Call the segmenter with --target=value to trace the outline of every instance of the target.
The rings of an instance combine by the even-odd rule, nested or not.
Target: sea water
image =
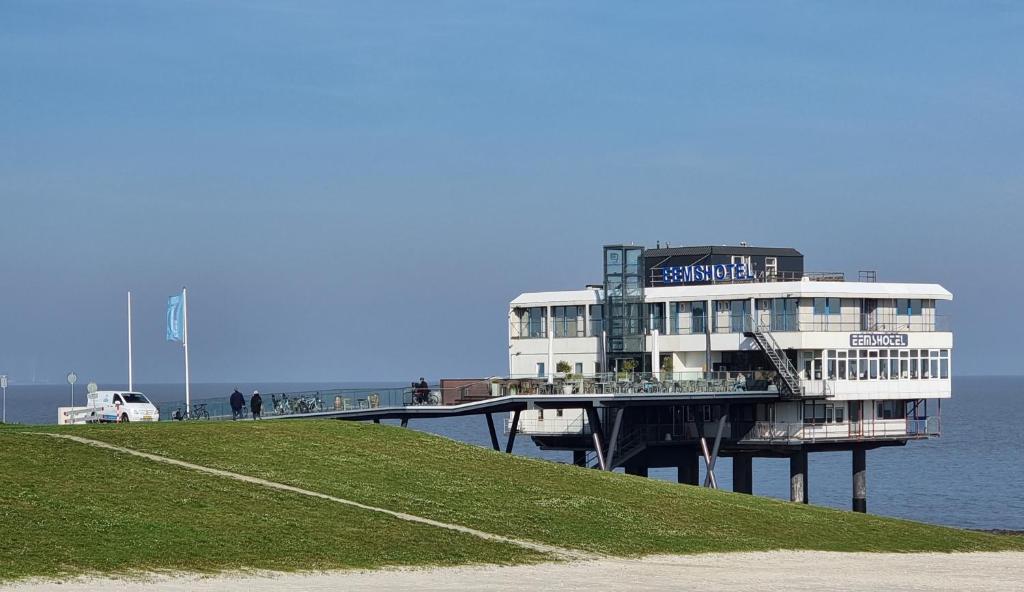
[[[1024,530],[1024,377],[954,377],[953,398],[942,402],[942,437],[867,452],[869,513],[969,528]],[[812,504],[849,509],[852,495],[851,452],[826,452],[809,454],[809,497]],[[10,422],[45,424],[56,423],[56,408],[70,403],[70,387],[55,385],[9,386],[7,393],[7,417]],[[407,383],[234,383],[192,385],[192,398],[227,397],[236,387],[248,397],[255,388],[264,393],[338,388],[403,386]],[[410,420],[409,427],[478,445],[491,446],[485,420],[481,415],[454,418]],[[754,459],[754,494],[789,499],[789,465],[787,459]],[[539,450],[528,437],[518,437],[513,452],[560,462],[571,462],[571,453]],[[137,385],[136,389],[145,393],[156,402],[182,400],[184,388],[180,385]],[[731,460],[725,457],[717,462],[716,477],[722,489],[731,489]],[[651,469],[651,478],[675,481],[675,469]],[[83,385],[78,385],[75,405],[86,404]],[[113,390],[124,386],[100,385]],[[265,410],[270,411],[269,399],[264,401]]]

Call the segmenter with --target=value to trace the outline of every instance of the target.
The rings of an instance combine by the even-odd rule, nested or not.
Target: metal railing
[[[748,442],[788,442],[792,441],[811,442],[868,438],[924,438],[941,435],[940,417],[932,416],[927,418],[913,419],[909,418],[905,419],[852,421],[844,423],[799,421],[795,422],[779,422],[757,421],[740,440]]]
[[[577,410],[569,411],[576,417],[562,417],[548,418],[520,416],[517,428],[518,433],[530,435],[554,435],[577,434],[589,434],[590,430],[585,414]],[[505,435],[511,432],[512,418],[505,418]]]
[[[582,375],[572,374],[560,374],[552,377],[522,376],[491,380],[493,396],[514,395],[637,394],[676,393],[722,393],[752,391],[760,392],[777,390],[775,385],[776,373],[767,371],[697,372],[667,372],[655,373],[623,372]]]
[[[324,412],[409,406],[420,404],[440,404],[439,386],[428,386],[430,393],[424,402],[415,400],[415,387],[371,388],[329,389],[281,393],[261,393],[262,405],[261,415],[265,417],[312,414]],[[225,396],[193,399],[191,403],[193,408],[204,406],[211,419],[233,418],[233,411],[230,405],[230,394]],[[155,403],[160,413],[160,421],[185,419],[186,406],[184,401]],[[251,395],[244,395],[245,404],[242,410],[242,418],[251,417]]]

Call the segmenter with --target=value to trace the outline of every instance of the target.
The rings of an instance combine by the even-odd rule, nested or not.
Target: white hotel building
[[[717,427],[722,455],[734,457],[734,476],[748,490],[750,456],[796,456],[794,468],[806,478],[806,452],[845,449],[854,450],[854,508],[863,510],[865,496],[857,497],[857,465],[864,463],[864,450],[939,434],[939,400],[950,397],[953,337],[945,317],[938,313],[940,303],[953,299],[951,293],[937,284],[875,282],[875,272],[860,272],[858,281],[849,281],[843,274],[804,272],[802,255],[797,250],[745,246],[655,248],[615,245],[604,248],[604,282],[579,290],[523,293],[509,305],[509,374],[523,380],[520,390],[545,382],[551,392],[584,394],[609,389],[664,396],[663,403],[631,405],[615,434],[631,432],[629,458],[619,455],[628,472],[644,474],[649,466],[679,466],[681,482],[693,482],[695,450]],[[544,447],[576,450],[582,463],[588,429],[587,415],[578,409],[538,408],[524,411],[516,429]],[[611,430],[612,417],[605,412],[603,429]],[[672,458],[682,450],[684,461]]]

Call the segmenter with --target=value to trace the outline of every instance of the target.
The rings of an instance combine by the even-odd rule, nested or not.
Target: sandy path
[[[154,461],[173,465],[200,472],[273,489],[328,500],[333,502],[388,515],[401,520],[412,522],[455,531],[491,541],[506,543],[568,559],[592,559],[596,556],[586,552],[558,547],[530,541],[502,536],[451,523],[446,523],[410,514],[367,505],[354,501],[246,475],[199,465],[171,458],[114,445],[101,441],[63,434],[35,433],[39,435],[63,439],[132,455]]]
[[[98,579],[59,583],[30,583],[9,588],[18,592],[66,592],[147,590],[157,592],[187,591],[204,592],[338,591],[342,590],[395,591],[487,590],[494,591],[531,590],[673,591],[686,590],[715,590],[775,592],[851,590],[956,591],[1024,591],[1024,553],[904,554],[835,553],[782,551],[778,552],[653,557],[636,560],[608,559],[511,567],[479,567],[361,572],[337,572],[303,575],[269,574],[255,577],[223,576],[204,578],[154,578],[142,583]]]

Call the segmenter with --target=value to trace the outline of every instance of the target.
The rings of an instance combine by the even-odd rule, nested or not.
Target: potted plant
[[[620,371],[618,373],[618,378],[622,380],[630,379],[637,366],[636,360],[632,359],[628,359],[623,361],[620,367]]]
[[[556,365],[556,369],[557,375],[566,379],[572,379],[572,367],[570,363],[565,361],[559,361]],[[566,382],[563,386],[563,394],[572,394],[573,386]]]

